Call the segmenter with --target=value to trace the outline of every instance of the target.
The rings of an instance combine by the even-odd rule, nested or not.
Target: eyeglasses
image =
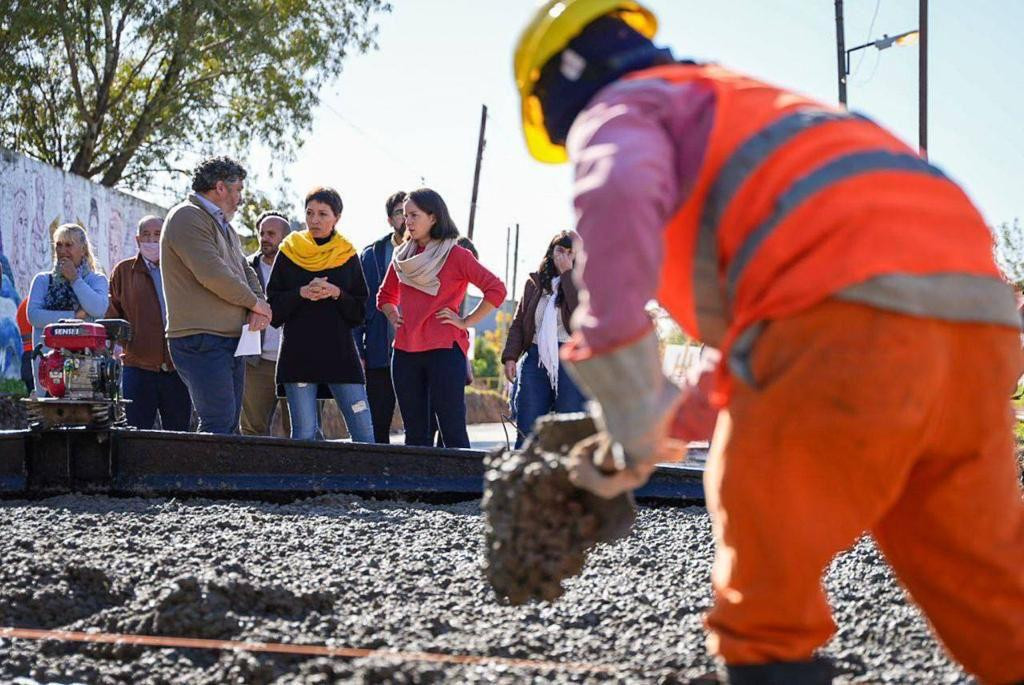
[[[391,214],[392,217],[404,217],[405,215],[404,210],[399,209],[394,211]]]

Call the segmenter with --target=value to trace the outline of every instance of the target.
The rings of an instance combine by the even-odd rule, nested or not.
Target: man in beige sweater
[[[199,431],[226,434],[238,432],[244,380],[244,360],[235,353],[244,323],[256,331],[264,330],[270,321],[271,311],[255,273],[243,255],[239,239],[230,223],[240,203],[246,172],[239,163],[227,157],[213,157],[200,162],[194,173],[191,192],[186,200],[171,209],[166,219],[160,241],[160,259],[167,313],[167,337],[173,362],[186,385],[199,417]]]

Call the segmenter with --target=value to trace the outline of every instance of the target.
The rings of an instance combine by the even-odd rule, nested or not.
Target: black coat
[[[267,287],[268,300],[273,312],[271,325],[282,327],[282,338],[276,374],[276,383],[366,383],[361,362],[351,330],[364,322],[367,289],[359,259],[355,254],[340,266],[319,272],[306,271],[279,251]],[[313,302],[301,297],[300,288],[308,284],[314,277],[326,277],[329,283],[340,288],[341,296],[336,300],[329,298]]]

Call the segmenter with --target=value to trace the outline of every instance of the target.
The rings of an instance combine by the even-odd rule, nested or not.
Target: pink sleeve
[[[577,231],[582,239],[582,258],[577,260],[576,277],[585,286],[573,322],[582,337],[582,354],[600,353],[643,336],[652,326],[644,305],[656,295],[664,254],[662,229],[680,204],[682,194],[674,143],[663,122],[665,107],[652,102],[649,92],[635,96],[629,90],[604,96],[578,117],[569,136],[570,157],[575,165],[574,203],[577,216]]]
[[[378,292],[376,301],[378,309],[382,309],[384,304],[392,304],[398,306],[400,303],[400,285],[393,264],[390,264],[387,271],[384,279]]]
[[[457,248],[461,250],[460,254],[466,279],[483,292],[483,298],[496,308],[500,308],[506,297],[506,288],[502,281],[485,267],[467,250],[463,248]]]

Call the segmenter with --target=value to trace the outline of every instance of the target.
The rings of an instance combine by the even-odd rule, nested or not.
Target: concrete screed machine
[[[121,394],[122,363],[115,355],[115,345],[123,345],[132,339],[131,325],[123,319],[100,319],[92,323],[76,319],[63,319],[44,328],[42,343],[36,346],[32,357],[38,360],[37,384],[49,396],[25,398],[30,426],[35,429],[45,429],[60,426],[85,426],[96,428],[125,425],[124,400]]]

